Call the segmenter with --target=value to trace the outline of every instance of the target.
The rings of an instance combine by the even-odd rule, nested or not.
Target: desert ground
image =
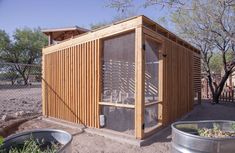
[[[150,143],[144,146],[140,147],[124,143],[120,143],[113,140],[96,135],[83,132],[78,129],[74,129],[72,128],[59,125],[37,118],[21,124],[16,132],[25,131],[30,129],[41,128],[52,128],[61,129],[69,132],[73,135],[72,148],[74,153],[132,153],[170,153],[171,132],[171,128],[169,127]],[[214,105],[209,103],[205,102],[200,105],[196,105],[193,111],[189,113],[187,117],[183,120],[189,120],[193,121],[198,120],[235,120],[235,103],[225,103]]]
[[[2,119],[3,116],[6,115],[10,117],[10,118],[19,119],[26,116],[29,116],[37,114],[41,114],[42,110],[41,95],[41,89],[40,85],[36,85],[38,86],[24,87],[13,87],[9,88],[5,87],[0,88],[0,129],[4,122]],[[18,115],[15,114],[19,113],[18,114]]]
[[[84,132],[78,128],[73,128],[61,125],[46,121],[39,117],[27,121],[18,125],[11,133],[11,134],[29,130],[33,129],[44,128],[50,128],[61,129],[67,131],[73,135],[72,148],[74,153],[114,153],[166,153],[170,152],[171,132],[170,126],[165,129],[166,130],[151,142],[144,146],[140,147],[124,143],[120,143],[110,139],[102,137],[97,135]],[[41,87],[31,87],[29,88],[3,89],[0,89],[0,117],[7,115],[15,116],[16,112],[22,111],[24,112],[22,116],[20,115],[16,117],[16,120],[24,117],[25,116],[41,115]],[[213,105],[207,102],[204,102],[200,105],[195,105],[194,110],[188,114],[184,120],[235,120],[235,103],[224,103]],[[5,122],[1,120],[0,123],[0,129],[10,121]]]

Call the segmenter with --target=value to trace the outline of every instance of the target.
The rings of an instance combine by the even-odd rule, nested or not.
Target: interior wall
[[[83,124],[90,127],[99,127],[99,104],[98,106],[99,98],[99,55],[99,40],[95,40],[80,44],[79,44],[48,54],[44,55],[43,68],[43,77],[44,103],[45,115],[77,123]]]

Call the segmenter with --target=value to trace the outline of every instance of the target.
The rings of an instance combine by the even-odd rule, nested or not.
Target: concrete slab
[[[142,140],[139,140],[135,138],[135,136],[120,132],[107,129],[103,128],[99,129],[86,127],[85,125],[78,124],[62,120],[50,117],[43,117],[42,119],[46,121],[55,123],[56,124],[66,126],[70,128],[73,128],[81,130],[82,132],[86,132],[91,134],[95,134],[118,142],[137,146],[141,147],[142,146],[148,145],[157,141],[158,141],[158,138],[166,132],[167,132],[171,131],[171,127],[170,125],[164,128],[163,128],[154,134],[149,137]],[[183,120],[189,116],[192,112],[190,112],[188,113],[179,120]]]
[[[170,129],[170,126],[159,131],[153,135],[143,140],[139,140],[134,137],[134,136],[119,132],[107,129],[99,129],[86,127],[83,125],[78,124],[54,118],[48,117],[50,118],[45,117],[41,118],[45,121],[47,121],[56,124],[69,127],[70,128],[78,129],[87,133],[98,135],[118,142],[137,146],[143,146],[150,143],[151,142],[156,141],[157,137],[166,131]]]

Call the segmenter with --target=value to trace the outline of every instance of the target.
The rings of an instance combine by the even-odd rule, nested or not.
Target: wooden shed
[[[197,95],[200,95],[200,54],[199,50],[159,25],[145,16],[137,16],[120,22],[78,35],[71,39],[65,40],[58,44],[49,46],[43,49],[43,83],[42,87],[43,93],[43,115],[84,125],[89,127],[110,129],[116,131],[128,134],[139,139],[145,138],[156,132],[163,127],[178,119],[193,109],[194,99]]]

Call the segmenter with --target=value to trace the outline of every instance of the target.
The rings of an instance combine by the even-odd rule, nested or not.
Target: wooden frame
[[[159,54],[159,60],[158,79],[159,83],[158,88],[159,92],[158,96],[158,100],[157,102],[153,102],[150,104],[146,104],[144,100],[145,105],[144,106],[145,108],[150,106],[153,105],[158,105],[158,121],[160,121],[154,128],[149,131],[144,133],[144,137],[148,136],[149,135],[155,131],[157,131],[162,125],[163,107],[163,85],[162,83],[164,82],[163,77],[163,73],[164,59],[163,54],[164,56],[163,43],[163,39],[155,36],[149,32],[145,32],[143,29],[144,41],[146,39],[150,39],[154,41],[156,43],[160,44],[161,47],[160,48],[158,52]],[[145,60],[144,63],[145,65]],[[144,29],[146,28],[142,28]],[[144,119],[144,116],[143,117]]]
[[[135,34],[135,29],[129,29],[123,32],[117,33],[115,35],[104,37],[101,39],[100,38],[100,43],[101,47],[100,48],[100,52],[104,53],[103,52],[103,41],[114,37],[130,33],[134,32]],[[102,102],[102,101],[100,98],[99,105],[103,106],[101,105],[110,106],[120,107],[127,108],[135,108],[135,105],[125,104],[119,104],[112,102]],[[100,62],[101,62],[103,58],[103,54],[101,54],[100,58]],[[100,85],[100,93],[102,90],[101,91],[102,85]],[[102,73],[100,73],[100,78],[102,78]]]
[[[137,139],[141,139],[144,137],[144,133],[143,129],[144,125],[144,118],[143,120],[144,112],[144,103],[143,105],[144,97],[144,74],[141,72],[144,72],[143,61],[144,63],[143,56],[143,50],[142,46],[143,42],[143,33],[142,26],[136,28],[136,36],[135,47],[136,45],[135,52],[135,66],[136,64],[135,73],[135,78],[136,82],[135,91],[135,100],[136,98],[135,105],[135,136]]]
[[[80,35],[72,39],[66,40],[59,44],[50,46],[43,49],[42,67],[43,65],[42,78],[43,82],[42,87],[43,115],[57,118],[81,124],[91,127],[100,128],[99,119],[101,112],[101,107],[105,105],[117,107],[121,107],[135,109],[135,137],[138,139],[143,139],[158,131],[158,130],[174,121],[192,109],[193,105],[193,96],[195,92],[200,92],[200,86],[197,79],[200,78],[200,54],[199,50],[151,20],[144,16],[137,16],[111,25],[103,28]],[[135,105],[117,104],[107,103],[101,101],[101,92],[102,90],[100,81],[102,78],[102,66],[101,61],[103,48],[102,43],[104,39],[128,32],[135,31]],[[144,90],[145,86],[144,81],[145,63],[143,45],[146,36],[161,44],[159,67],[159,101],[145,104],[144,99]],[[158,111],[159,121],[162,121],[156,127],[147,133],[144,132],[144,121],[145,107],[158,104],[160,106]]]

